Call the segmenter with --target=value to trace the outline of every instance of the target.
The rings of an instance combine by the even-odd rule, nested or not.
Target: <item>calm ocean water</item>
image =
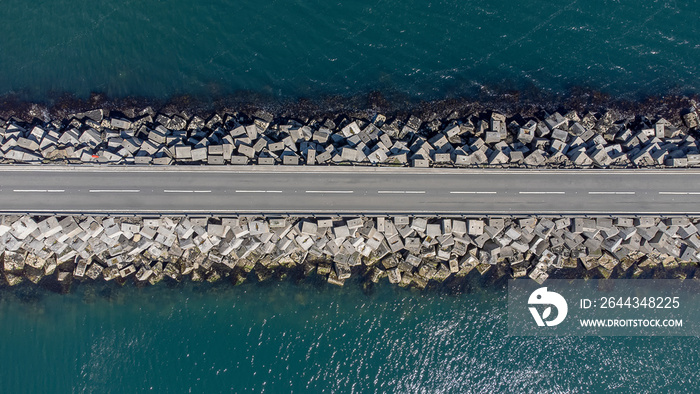
[[[446,1],[335,1],[35,0],[3,0],[0,38],[0,94],[15,93],[35,101],[63,91],[85,97],[91,92],[104,92],[114,97],[137,95],[158,98],[181,94],[211,96],[250,91],[277,99],[331,95],[360,95],[377,89],[422,99],[478,94],[482,87],[560,93],[581,85],[627,99],[652,93],[698,92],[700,59],[699,23],[700,9],[696,1]],[[164,285],[146,289],[82,286],[69,295],[58,295],[32,287],[0,291],[0,392],[319,392],[494,392],[697,391],[700,340],[693,338],[515,338],[506,337],[505,289],[489,288],[453,296],[434,291],[418,293],[383,284],[367,295],[356,282],[341,288],[284,282],[236,287],[187,284],[173,288]]]
[[[40,100],[49,92],[69,92],[84,96],[95,90],[114,96],[139,95],[162,98],[175,94],[218,95],[247,90],[277,98],[339,94],[355,95],[378,89],[424,99],[477,93],[482,86],[561,93],[574,86],[585,86],[627,98],[650,93],[699,91],[700,43],[698,39],[700,10],[697,1],[640,0],[636,1],[593,0],[459,1],[386,0],[362,1],[290,0],[247,1],[135,0],[4,0],[0,37],[0,93],[15,92]]]
[[[0,343],[2,392],[27,392],[275,392],[488,392],[599,392],[618,389],[624,392],[690,392],[698,390],[698,338],[522,338],[506,336],[506,290],[475,286],[471,292],[459,295],[446,295],[436,291],[421,293],[400,289],[387,283],[366,294],[356,282],[339,288],[307,282],[295,283],[250,284],[237,287],[187,284],[176,288],[161,286],[144,289],[82,286],[68,296],[29,290],[0,293],[0,330],[4,338]]]

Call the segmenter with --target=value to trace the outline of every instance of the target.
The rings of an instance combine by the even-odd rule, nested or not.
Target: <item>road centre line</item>
[[[30,193],[34,192],[39,193],[61,193],[65,192],[65,190],[53,189],[16,189],[12,191],[14,192],[21,193]]]
[[[378,191],[378,194],[424,194],[427,192],[423,191],[380,191],[382,190]]]
[[[636,193],[634,192],[618,192],[598,191],[589,191],[588,194],[597,195],[633,195]]]
[[[550,191],[520,191],[519,194],[565,194],[565,192],[561,192],[557,191],[556,192]]]
[[[490,192],[478,191],[480,192],[474,191],[451,191],[450,194],[497,194],[497,192]]]
[[[662,195],[700,195],[700,192],[664,192],[660,191],[659,194]]]
[[[282,191],[280,190],[237,190],[234,192],[239,193],[282,193]]]
[[[167,190],[167,189],[162,192],[167,193],[209,193],[212,191],[210,190]]]
[[[329,191],[315,190],[308,190],[304,192],[307,193],[318,193],[316,194],[325,193],[345,194],[355,193],[353,192],[355,191],[351,191],[333,190]]]
[[[139,190],[134,189],[128,190],[124,189],[120,190],[100,189],[93,189],[88,191],[91,193],[138,193],[141,191]]]

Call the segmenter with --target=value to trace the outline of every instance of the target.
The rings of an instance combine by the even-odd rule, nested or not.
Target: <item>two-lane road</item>
[[[0,212],[10,213],[237,214],[438,214],[442,215],[503,214],[700,214],[700,171],[690,170],[536,170],[485,170],[384,168],[288,167],[130,167],[0,166]]]

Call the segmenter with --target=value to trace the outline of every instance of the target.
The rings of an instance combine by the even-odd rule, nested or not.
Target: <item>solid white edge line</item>
[[[620,215],[664,215],[668,214],[679,215],[700,215],[700,211],[696,212],[683,212],[663,211],[659,212],[651,211],[580,211],[563,211],[559,210],[553,211],[534,211],[521,214],[515,214],[505,211],[462,211],[418,210],[410,210],[410,214],[442,214],[469,215],[477,214],[492,215],[521,216],[532,216],[542,214],[548,214],[566,216],[570,214],[601,215],[607,215],[611,214]],[[408,211],[402,210],[393,211],[391,210],[358,210],[354,211],[332,210],[295,210],[269,211],[244,209],[234,210],[148,210],[124,210],[112,209],[110,210],[99,210],[99,212],[116,213],[145,213],[150,214],[154,212],[164,212],[185,215],[192,213],[225,213],[229,214],[244,213],[260,213],[274,215],[278,215],[286,213],[345,213],[354,215],[391,213],[392,214],[404,214]],[[15,213],[20,212],[46,212],[50,213],[63,212],[77,212],[66,210],[51,210],[39,209],[37,210],[24,210],[20,211],[4,210],[0,210],[0,212],[11,212]]]
[[[309,166],[303,166],[307,173],[319,173],[342,174],[361,172],[366,173],[399,173],[409,175],[443,175],[466,174],[488,175],[493,174],[534,174],[551,173],[571,175],[588,174],[646,175],[651,174],[682,175],[700,175],[700,171],[694,170],[674,168],[658,169],[595,169],[587,168],[562,170],[558,169],[533,169],[515,168],[506,170],[498,169],[457,168],[447,170],[442,168],[430,168],[422,171],[411,167],[394,168],[388,167],[355,167],[347,169]],[[161,172],[182,173],[222,173],[245,174],[265,173],[272,174],[295,173],[300,170],[296,167],[271,169],[267,166],[261,166],[249,165],[250,169],[206,168],[197,169],[183,165],[179,167],[176,165],[152,168],[136,165],[113,165],[101,167],[97,165],[82,164],[78,165],[55,165],[48,164],[39,166],[33,165],[0,165],[0,172],[91,172],[123,173],[124,171],[142,173],[157,173]]]

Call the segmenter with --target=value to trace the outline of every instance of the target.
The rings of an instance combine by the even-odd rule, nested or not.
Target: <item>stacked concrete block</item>
[[[611,112],[578,114],[574,112],[546,114],[536,117],[507,116],[496,112],[471,114],[458,119],[436,119],[426,122],[414,115],[387,120],[385,115],[377,114],[372,120],[381,119],[376,123],[366,119],[341,117],[337,123],[328,119],[309,119],[305,125],[296,120],[277,119],[267,112],[259,111],[251,116],[240,114],[215,114],[203,117],[186,114],[157,114],[151,109],[129,111],[133,119],[101,109],[77,114],[67,119],[58,119],[42,124],[28,124],[12,119],[1,126],[0,159],[12,162],[56,161],[78,163],[167,165],[192,163],[217,165],[257,163],[267,165],[320,165],[352,163],[365,165],[433,167],[511,167],[516,166],[539,167],[700,167],[700,149],[691,133],[698,129],[697,112],[694,107],[680,114],[676,124],[652,115],[641,117],[639,122]]]
[[[137,281],[155,283],[165,278],[215,281],[228,276],[238,284],[253,270],[259,278],[265,278],[274,267],[302,266],[307,273],[315,267],[333,284],[341,285],[355,272],[370,272],[371,281],[386,277],[391,283],[422,288],[431,282],[465,275],[471,272],[502,274],[510,272],[515,277],[527,275],[538,281],[544,280],[552,270],[561,269],[575,251],[578,260],[604,253],[609,260],[608,266],[646,245],[659,253],[695,261],[700,242],[694,221],[668,223],[645,219],[638,222],[620,219],[615,225],[610,219],[557,220],[533,219],[515,221],[496,218],[442,219],[400,216],[389,218],[337,218],[300,220],[229,218],[175,218],[51,217],[41,218],[6,216],[0,225],[0,245],[4,253],[5,280],[16,285],[23,277],[37,284],[43,276],[52,275],[62,284],[75,280]],[[584,239],[578,240],[570,228],[590,238],[600,238],[596,250],[580,249]],[[569,244],[563,240],[577,240]]]

